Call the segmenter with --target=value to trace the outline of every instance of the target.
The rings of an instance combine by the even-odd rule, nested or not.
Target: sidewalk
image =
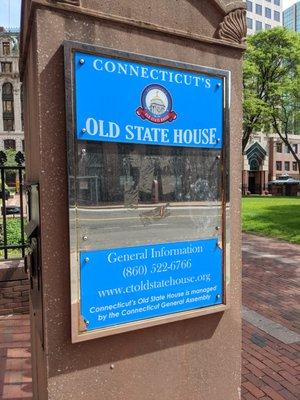
[[[0,317],[0,399],[7,400],[5,399],[13,400],[32,399],[31,376],[30,349],[30,332],[29,319],[28,315],[19,315],[17,316],[4,316]]]
[[[251,235],[243,235],[243,314],[244,318],[243,329],[243,339],[242,400],[300,400],[300,303],[299,298],[300,292],[299,288],[300,278],[300,246],[262,237]]]
[[[243,341],[242,400],[300,400],[300,312],[299,303],[300,259],[300,246],[252,235],[244,235],[243,240]],[[29,339],[29,321],[28,316],[12,316],[10,317],[0,317],[0,399],[18,400],[31,398],[31,391]]]

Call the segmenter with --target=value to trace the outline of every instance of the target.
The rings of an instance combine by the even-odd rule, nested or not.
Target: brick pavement
[[[242,370],[242,400],[253,400],[257,399],[264,400],[300,400],[300,343],[288,345],[281,342],[250,324],[243,322],[243,334],[242,357],[243,361]]]
[[[28,315],[16,315],[12,316],[0,316],[0,399],[6,400],[15,400],[32,399],[31,374],[30,351],[30,332],[29,319]]]
[[[259,236],[243,234],[243,304],[249,308],[296,332],[300,333],[300,292],[299,288],[300,278],[300,246]]]
[[[299,330],[299,302],[297,298],[299,291],[300,247],[282,242],[250,235],[244,235],[243,268],[243,304],[264,316],[273,320],[293,331]],[[244,321],[243,326],[243,342],[242,353],[243,357],[242,376],[242,400],[300,400],[300,342],[287,345],[254,326]],[[29,337],[29,321],[28,316],[0,316],[0,399],[7,400],[27,400],[31,398],[31,389]]]
[[[251,235],[243,235],[243,305],[295,332],[299,333],[300,313],[299,289],[300,277],[300,246],[267,238]],[[300,400],[300,343],[296,343],[287,345],[254,326],[244,321],[243,326],[243,337],[242,356],[243,360],[242,373],[242,400]]]

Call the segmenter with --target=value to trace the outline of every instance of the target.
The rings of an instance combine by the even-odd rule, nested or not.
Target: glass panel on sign
[[[176,147],[99,142],[78,142],[78,160],[76,186],[77,221],[79,230],[79,242],[81,249],[98,249],[133,246],[141,244],[161,243],[221,237],[221,171],[220,150],[215,149]]]

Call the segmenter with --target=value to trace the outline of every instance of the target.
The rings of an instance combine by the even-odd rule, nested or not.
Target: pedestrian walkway
[[[243,332],[242,400],[300,400],[300,303],[299,299],[300,293],[299,287],[300,277],[300,246],[289,244],[285,242],[253,235],[243,235],[243,299],[244,313]]]
[[[13,400],[32,399],[31,374],[30,345],[30,328],[28,315],[17,315],[15,316],[0,316],[0,399],[7,400],[5,399]]]
[[[300,400],[300,364],[299,359],[300,343],[296,343],[287,345],[267,334],[263,331],[244,321],[243,328],[243,337],[242,358],[243,362],[242,369],[242,400],[253,400],[257,399],[264,400]]]
[[[284,326],[293,331],[300,333],[299,302],[300,295],[299,291],[300,273],[300,246],[273,239],[251,235],[243,235],[243,305]]]
[[[300,400],[300,343],[298,339],[300,334],[299,323],[299,303],[300,246],[288,244],[283,242],[251,235],[243,235],[243,294],[244,316],[247,320],[243,321],[242,374],[242,400]],[[11,400],[32,399],[31,393],[29,317],[23,316],[12,316],[0,317],[0,399]]]

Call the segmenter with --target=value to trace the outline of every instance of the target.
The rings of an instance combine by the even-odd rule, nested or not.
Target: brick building
[[[252,137],[247,146],[244,152],[243,159],[243,177],[242,181],[243,189],[243,194],[249,192],[252,194],[261,194],[266,190],[268,190],[268,182],[281,178],[288,175],[291,178],[298,180],[300,179],[296,161],[286,145],[282,143],[282,142],[278,136],[272,135],[257,134]],[[290,135],[290,140],[296,153],[300,156],[300,135]]]

